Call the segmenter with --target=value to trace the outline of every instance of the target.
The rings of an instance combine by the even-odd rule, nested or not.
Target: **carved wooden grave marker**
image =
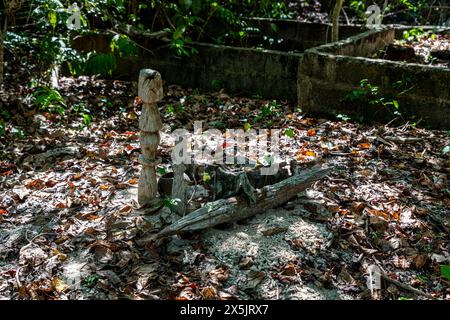
[[[162,160],[157,158],[157,150],[160,140],[159,130],[163,127],[156,103],[163,99],[163,91],[161,75],[157,71],[150,69],[142,69],[139,76],[138,95],[142,99],[143,103],[141,116],[139,121],[140,135],[140,142],[142,153],[139,158],[139,160],[143,167],[140,176],[138,190],[138,201],[141,206],[152,206],[157,196],[157,190],[156,167]]]

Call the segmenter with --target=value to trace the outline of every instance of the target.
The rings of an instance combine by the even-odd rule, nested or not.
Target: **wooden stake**
[[[172,198],[180,200],[175,207],[175,212],[183,216],[186,212],[186,183],[184,179],[184,174],[186,168],[184,164],[179,164],[177,165],[173,165],[174,177],[172,188]]]

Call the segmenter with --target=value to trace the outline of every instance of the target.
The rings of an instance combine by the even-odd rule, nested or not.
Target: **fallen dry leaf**
[[[53,289],[54,289],[58,292],[61,293],[67,290],[69,287],[65,282],[57,277],[54,277],[51,282]]]

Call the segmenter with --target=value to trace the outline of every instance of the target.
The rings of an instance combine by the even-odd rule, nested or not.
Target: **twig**
[[[385,137],[384,139],[392,142],[402,144],[402,143],[407,144],[419,142],[423,141],[423,138],[410,138],[392,137]]]
[[[418,289],[412,287],[406,284],[400,282],[391,278],[387,275],[384,273],[380,273],[380,276],[387,281],[392,283],[398,287],[411,292],[417,295],[426,297],[430,299],[436,300],[437,299],[433,296]]]
[[[377,135],[376,138],[376,140],[380,141],[380,142],[393,148],[396,149],[396,146],[393,144],[387,141],[380,136]]]
[[[19,291],[22,286],[21,282],[20,281],[20,274],[22,267],[19,267],[16,271],[15,278],[18,288]]]

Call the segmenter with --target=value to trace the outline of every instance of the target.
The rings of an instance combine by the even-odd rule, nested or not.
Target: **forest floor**
[[[165,87],[165,98],[159,105],[164,124],[160,150],[164,166],[169,164],[170,147],[167,136],[173,129],[183,127],[192,132],[194,120],[204,120],[204,128],[242,128],[246,126],[284,129],[282,149],[303,168],[319,165],[344,168],[315,183],[293,201],[244,221],[181,237],[175,236],[157,245],[141,246],[135,241],[141,237],[145,219],[135,215],[140,152],[138,122],[140,102],[136,95],[136,83],[87,79],[60,78],[60,92],[70,105],[86,106],[91,111],[92,121],[86,125],[80,113],[70,112],[63,116],[32,108],[26,88],[12,85],[1,94],[2,104],[14,105],[13,124],[0,140],[0,297],[8,299],[278,299],[450,299],[449,265],[450,193],[448,179],[450,171],[449,157],[442,150],[450,144],[449,132],[422,129],[406,124],[394,127],[308,118],[286,102],[231,96],[223,92],[206,93],[174,86]],[[369,265],[376,265],[393,281],[384,281],[381,290],[370,291],[366,285]]]

